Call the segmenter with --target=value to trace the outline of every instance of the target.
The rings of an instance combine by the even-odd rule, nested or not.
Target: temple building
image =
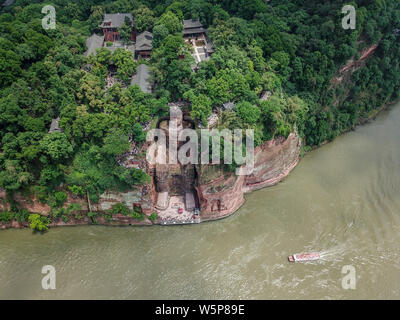
[[[87,50],[83,55],[88,56],[91,54],[97,55],[97,49],[104,47],[113,53],[117,48],[124,48],[127,50],[132,52],[135,60],[146,59],[150,57],[152,50],[152,45],[153,35],[151,32],[145,31],[137,35],[136,29],[134,25],[134,19],[132,14],[124,13],[119,13],[115,14],[105,14],[102,24],[98,27],[102,28],[103,35],[92,34],[86,41]],[[125,22],[126,17],[131,21],[132,31],[130,39],[133,43],[127,44],[122,41],[119,29]]]
[[[103,32],[104,37],[104,41],[108,41],[113,42],[122,40],[120,34],[118,30],[124,23],[126,18],[130,19],[131,23],[132,31],[130,38],[132,42],[136,40],[136,30],[134,26],[134,20],[132,14],[128,13],[118,13],[116,14],[105,14],[102,24],[100,26]]]
[[[141,58],[146,59],[150,57],[152,50],[152,46],[153,34],[147,31],[144,31],[138,35],[136,39],[135,50],[135,59],[139,59]]]
[[[207,31],[202,24],[199,19],[195,20],[196,19],[189,19],[187,20],[183,20],[183,33],[184,37],[199,37],[206,34]]]
[[[187,20],[183,20],[183,35],[185,42],[189,44],[193,47],[193,51],[192,55],[196,61],[196,65],[202,61],[208,60],[214,51],[213,45],[207,35],[208,31],[202,24],[199,19],[191,19]]]

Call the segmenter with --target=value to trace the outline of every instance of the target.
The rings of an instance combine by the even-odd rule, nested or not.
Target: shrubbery
[[[129,216],[134,219],[138,221],[142,221],[145,219],[145,215],[142,212],[137,206]]]
[[[113,205],[111,210],[109,211],[113,214],[121,214],[127,216],[131,212],[127,206],[125,204],[121,203],[116,203],[118,204]]]
[[[20,223],[28,221],[29,213],[26,209],[18,209],[20,210],[16,210],[13,214],[15,219]]]
[[[150,221],[155,222],[158,218],[158,214],[154,212],[155,213],[153,213],[148,217]]]
[[[8,212],[0,212],[0,222],[4,223],[8,223],[9,222],[13,219],[13,217],[12,213]]]
[[[56,192],[54,195],[56,202],[58,206],[62,206],[65,202],[67,199],[67,194],[63,191],[59,191],[61,192]]]
[[[82,197],[86,194],[86,192],[84,188],[82,186],[72,185],[73,186],[68,186],[69,191],[73,194]]]
[[[50,219],[49,219],[38,214],[30,214],[28,218],[28,220],[30,224],[30,228],[34,231],[36,231],[43,232],[48,230],[48,224],[50,223]]]

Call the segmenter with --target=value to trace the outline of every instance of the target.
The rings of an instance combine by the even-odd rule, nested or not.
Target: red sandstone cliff
[[[18,204],[20,208],[25,209],[33,213],[40,213],[41,215],[48,216],[50,213],[51,209],[49,205],[41,203],[35,196],[31,197],[27,197],[18,193],[14,195],[14,201]],[[66,201],[63,206],[65,209],[73,203],[80,204],[82,211],[88,211],[87,205],[87,201],[86,199],[73,196],[69,193]],[[6,211],[10,210],[10,205],[6,201],[6,192],[0,188],[0,211]]]
[[[253,173],[248,176],[237,176],[233,173],[227,173],[220,170],[213,166],[204,166],[199,173],[199,185],[197,189],[201,205],[201,216],[202,220],[212,220],[224,217],[233,213],[244,203],[244,193],[250,192],[259,189],[276,184],[284,179],[297,164],[299,160],[301,141],[297,134],[291,133],[287,139],[281,138],[271,140],[264,143],[255,149],[255,164]]]

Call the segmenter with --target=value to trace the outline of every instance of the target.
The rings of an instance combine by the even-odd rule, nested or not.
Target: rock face
[[[153,211],[153,201],[150,190],[147,186],[137,186],[134,190],[127,192],[121,192],[107,191],[101,195],[97,204],[92,205],[92,211],[106,211],[110,209],[117,203],[124,203],[128,208],[132,210],[136,207],[140,207],[145,214],[151,214]]]
[[[236,211],[244,202],[243,194],[269,186],[276,184],[286,177],[297,164],[299,160],[301,141],[296,133],[291,133],[287,139],[280,138],[268,141],[255,149],[255,164],[253,173],[248,176],[237,176],[233,173],[225,173],[214,166],[203,167],[200,173],[200,184],[197,189],[199,195],[201,206],[201,215],[202,221],[218,219],[229,215]]]
[[[245,176],[238,176],[233,172],[225,172],[216,165],[209,165],[197,166],[195,170],[198,176],[197,183],[193,186],[197,193],[201,212],[201,221],[220,219],[234,213],[244,202],[244,193],[249,192],[273,185],[284,179],[297,164],[299,160],[301,141],[297,133],[291,133],[287,139],[281,138],[270,140],[255,148],[255,158],[254,169],[251,175]],[[79,203],[82,207],[82,212],[95,211],[104,212],[110,209],[117,203],[123,203],[130,209],[140,207],[147,216],[156,211],[157,195],[161,190],[157,190],[157,178],[150,168],[148,172],[152,177],[152,183],[142,186],[138,186],[127,192],[120,192],[108,191],[100,195],[98,204],[91,204],[89,209],[87,198],[78,198],[68,195],[68,199],[64,206],[66,208],[72,203]],[[21,195],[15,195],[14,199],[22,207],[29,211],[46,215],[50,214],[50,206],[41,204],[36,198],[28,198]],[[122,216],[114,215],[113,223],[109,223],[102,218],[97,219],[99,224],[120,224],[124,225],[137,224],[151,224],[151,221],[136,222],[129,218]],[[81,220],[65,223],[61,221],[55,221],[54,225],[88,224],[91,220],[86,217]],[[0,211],[9,210],[9,205],[5,202],[6,196],[4,191],[0,189]],[[164,186],[161,182],[161,187],[169,188],[171,183],[166,182]],[[10,222],[6,227],[13,227]],[[185,170],[183,176],[189,175]]]
[[[199,197],[201,213],[201,220],[215,220],[229,215],[236,211],[244,202],[243,191],[243,187],[245,179],[244,176],[236,176],[234,173],[230,174],[225,174],[221,170],[217,178],[208,183],[199,185],[197,189],[197,193]],[[213,170],[211,166],[204,169],[203,174],[209,170]]]
[[[27,197],[21,194],[14,194],[14,200],[20,207],[20,208],[28,210],[28,212],[39,213],[45,216],[49,215],[51,211],[50,205],[40,203],[40,201],[35,197]],[[81,211],[88,211],[87,203],[86,199],[82,198],[75,197],[68,193],[68,197],[66,201],[63,206],[65,209],[73,203],[81,205]],[[10,205],[6,201],[6,192],[0,188],[0,211],[6,211],[10,210]]]
[[[297,164],[299,160],[301,141],[296,133],[292,133],[286,140],[281,138],[268,141],[255,149],[255,164],[253,173],[246,177],[243,189],[245,193],[260,189],[266,187],[274,185],[284,179]]]

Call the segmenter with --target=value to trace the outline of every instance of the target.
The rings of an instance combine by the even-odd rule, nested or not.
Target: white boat
[[[303,253],[301,254],[294,254],[288,257],[289,261],[292,262],[301,262],[318,260],[321,258],[319,253]]]

